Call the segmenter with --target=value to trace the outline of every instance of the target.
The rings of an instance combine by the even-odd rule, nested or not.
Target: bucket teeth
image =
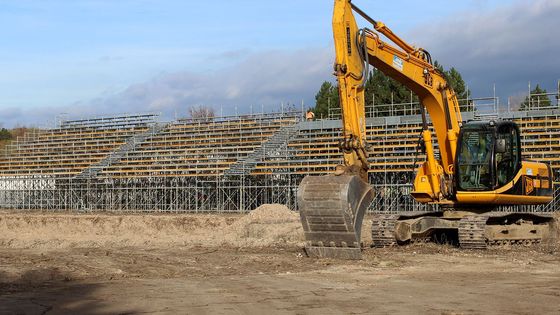
[[[329,175],[327,176],[308,176],[303,179],[298,190],[298,205],[305,236],[307,242],[306,251],[310,257],[323,257],[349,259],[361,259],[361,227],[364,213],[374,197],[371,187],[359,177],[345,175],[337,176]]]

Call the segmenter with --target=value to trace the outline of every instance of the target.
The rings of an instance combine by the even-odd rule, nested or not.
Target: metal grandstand
[[[298,184],[306,174],[328,174],[342,161],[337,146],[341,123],[334,115],[324,120],[304,121],[302,112],[286,112],[160,122],[158,114],[130,115],[63,121],[54,128],[35,130],[14,141],[0,157],[0,207],[6,209],[30,209],[54,211],[177,212],[240,212],[250,210],[264,203],[282,203],[294,209]],[[415,109],[418,105],[411,102],[404,114],[401,104],[387,104],[378,107],[389,111],[384,114],[370,107],[367,122],[367,137],[372,146],[370,179],[377,196],[369,209],[374,211],[405,210],[418,210],[426,207],[415,202],[408,196],[413,170],[424,158],[416,149],[420,128],[420,118]],[[559,92],[546,95],[552,102],[543,107],[539,99],[545,95],[535,96],[525,111],[516,111],[500,106],[496,97],[465,100],[464,120],[497,118],[515,120],[522,130],[525,158],[551,163],[557,181],[560,177],[560,113]],[[530,210],[547,211],[557,209],[559,191],[552,204],[542,207],[531,207]]]

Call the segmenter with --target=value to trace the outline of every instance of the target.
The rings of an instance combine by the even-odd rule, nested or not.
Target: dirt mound
[[[226,227],[234,222],[236,218],[231,218],[215,215],[119,215],[101,214],[97,215],[85,214],[81,215],[73,214],[44,214],[15,213],[0,215],[0,245],[10,247],[32,248],[37,247],[55,248],[64,247],[132,246],[148,245],[159,246],[167,244],[172,245],[182,245],[187,244],[190,234],[201,229],[211,230],[217,227]]]
[[[304,240],[298,214],[281,205],[264,205],[245,215],[176,214],[171,215],[167,214],[157,215],[151,214],[137,215],[34,213],[0,213],[0,246],[14,248],[55,248],[78,247],[116,247],[139,246],[157,247],[178,246],[215,246],[226,245],[243,247],[248,246],[268,246],[284,244],[295,244]]]
[[[241,247],[246,246],[267,246],[288,244],[291,245],[303,245],[304,241],[303,230],[299,218],[299,214],[289,209],[284,205],[270,204],[265,204],[252,211],[247,215],[241,218],[233,224],[226,228],[223,241],[228,244]]]

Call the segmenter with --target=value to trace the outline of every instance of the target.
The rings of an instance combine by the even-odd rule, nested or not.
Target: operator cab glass
[[[496,137],[497,135],[495,155],[496,177],[496,188],[501,187],[512,181],[517,173],[521,166],[521,156],[518,129],[512,124],[503,124],[498,127]]]
[[[492,133],[486,130],[468,130],[462,134],[458,159],[458,163],[459,187],[463,190],[491,190],[492,186],[491,173],[491,160],[493,141]]]
[[[465,191],[477,191],[494,190],[505,185],[514,179],[520,167],[520,156],[519,133],[516,125],[510,122],[499,122],[497,123],[475,123],[466,125],[461,131],[458,144],[458,155],[456,168],[457,184],[458,190]]]

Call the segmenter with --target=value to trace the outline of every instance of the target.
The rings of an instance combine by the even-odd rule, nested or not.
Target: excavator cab
[[[519,129],[515,123],[507,121],[496,122],[480,122],[468,123],[461,128],[458,144],[456,166],[456,191],[489,191],[497,189],[512,181],[521,168],[521,158]]]
[[[457,144],[457,157],[455,163],[455,197],[457,202],[468,204],[490,204],[495,205],[506,204],[542,204],[550,202],[552,198],[552,172],[548,164],[528,161],[523,161],[521,154],[520,128],[512,121],[491,121],[489,122],[471,122],[464,125],[460,131]]]

